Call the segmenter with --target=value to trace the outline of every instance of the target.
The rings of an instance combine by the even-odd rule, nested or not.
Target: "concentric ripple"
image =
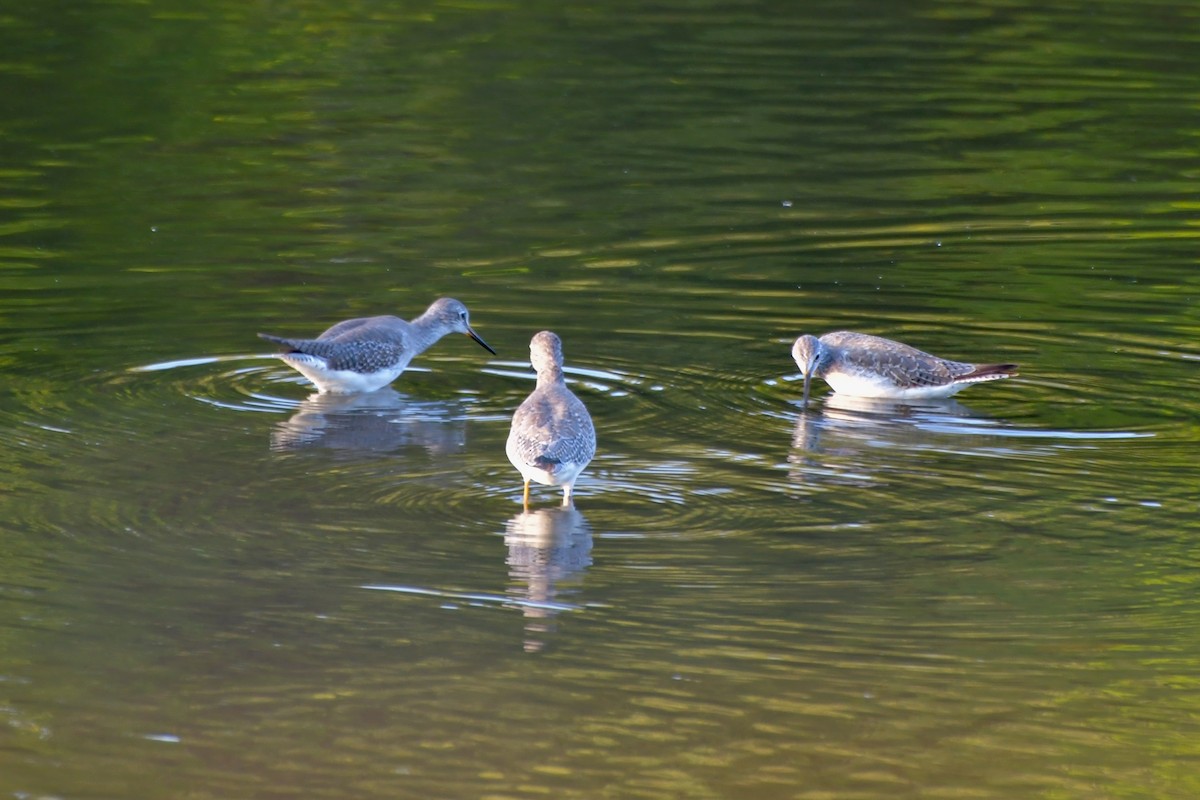
[[[185,358],[134,367],[130,371],[134,373],[168,373],[172,378],[162,384],[198,401],[228,410],[240,411],[281,412],[295,406],[295,402],[287,397],[270,393],[268,388],[279,385],[306,385],[306,381],[291,370],[280,368],[277,358],[252,355],[235,355]],[[269,358],[272,363],[244,365],[246,361],[264,361]],[[225,365],[238,365],[228,369]]]

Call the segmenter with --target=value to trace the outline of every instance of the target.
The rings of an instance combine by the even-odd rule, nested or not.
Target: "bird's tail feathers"
[[[287,338],[260,332],[258,334],[259,338],[287,347],[292,347],[297,340]]]
[[[560,468],[563,462],[559,459],[552,458],[544,456],[537,456],[530,465],[551,474],[552,474]]]
[[[285,348],[287,353],[298,353],[324,359],[331,358],[334,354],[335,344],[331,342],[320,340],[294,339],[276,336],[259,332],[258,337],[277,344]]]
[[[976,382],[1003,379],[1018,375],[1018,364],[1006,363],[1008,364],[985,364],[977,365],[973,371],[958,377],[956,381],[967,382]]]

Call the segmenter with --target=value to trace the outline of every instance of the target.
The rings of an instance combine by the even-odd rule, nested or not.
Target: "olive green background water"
[[[1200,6],[1182,2],[553,2],[5,2],[0,13],[0,798],[80,798],[1193,798],[1200,794],[1200,399],[1200,68]],[[441,341],[387,392],[346,402],[316,398],[255,333],[314,334],[341,318],[382,313],[414,316],[439,294],[463,299],[497,358],[458,335]],[[845,328],[887,335],[952,358],[1021,362],[1021,378],[969,389],[951,403],[912,407],[847,403],[822,388],[804,413],[788,348],[797,334]],[[511,412],[532,387],[527,340],[546,327],[564,338],[570,380],[595,417],[600,449],[567,512],[545,487],[523,515],[519,477],[502,452]]]

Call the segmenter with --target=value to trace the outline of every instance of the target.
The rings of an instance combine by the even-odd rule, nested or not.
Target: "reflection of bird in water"
[[[272,449],[280,450],[316,447],[359,452],[386,452],[413,446],[422,447],[433,455],[458,451],[465,444],[465,422],[456,416],[454,406],[438,402],[413,402],[388,387],[374,392],[352,395],[315,393],[300,403],[292,417],[274,426],[271,439]]]
[[[388,385],[402,373],[412,359],[446,335],[454,332],[466,334],[494,355],[495,351],[470,327],[467,307],[453,298],[439,298],[422,314],[411,322],[390,315],[351,319],[335,324],[314,339],[287,338],[262,333],[258,336],[288,348],[279,357],[314,383],[322,393],[346,394],[373,391]]]
[[[829,420],[853,425],[876,424],[917,420],[923,417],[950,418],[968,418],[976,415],[959,401],[950,398],[907,401],[877,398],[867,398],[834,393],[826,397],[823,404],[824,416]]]
[[[820,336],[802,335],[793,344],[792,355],[804,377],[803,403],[807,404],[812,376],[823,378],[838,394],[872,398],[909,399],[928,399],[949,397],[972,383],[1008,378],[1017,374],[1016,364],[975,364],[946,360],[901,343],[880,337],[848,331],[838,331]]]
[[[800,409],[793,433],[793,449],[787,460],[792,465],[791,476],[797,482],[824,482],[868,487],[877,483],[872,467],[874,460],[861,458],[861,453],[868,448],[895,447],[915,448],[927,444],[935,437],[958,427],[962,432],[981,433],[981,423],[971,421],[975,413],[953,399],[902,402],[893,400],[854,397],[834,393],[825,397],[820,411]]]
[[[596,437],[591,418],[585,406],[568,388],[564,380],[562,345],[560,338],[550,331],[541,331],[533,336],[530,347],[532,365],[537,373],[537,387],[515,411],[505,451],[510,461],[520,472],[524,480],[524,505],[528,507],[530,482],[563,487],[563,505],[571,505],[573,486],[578,476],[595,455]]]
[[[505,537],[510,583],[509,593],[520,600],[526,620],[525,651],[534,652],[545,648],[544,636],[553,629],[552,620],[562,604],[557,599],[561,582],[581,577],[591,563],[592,533],[582,514],[572,506],[522,511],[506,524]]]

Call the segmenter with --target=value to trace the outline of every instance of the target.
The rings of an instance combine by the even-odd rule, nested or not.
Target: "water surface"
[[[25,4],[0,15],[0,369],[0,542],[0,795],[16,798],[517,798],[1193,798],[1197,793],[1197,524],[1200,296],[1195,191],[1198,12],[1185,3],[673,3],[596,8],[537,3],[184,4],[146,3]],[[444,339],[388,390],[357,398],[318,397],[254,335],[260,330],[312,335],[341,318],[384,313],[414,316],[439,294],[463,299],[496,358],[460,336]],[[969,389],[948,403],[856,403],[825,391],[802,410],[789,346],[798,334],[846,328],[892,337],[952,358],[1021,362],[1020,378]],[[510,415],[533,385],[527,342],[541,328],[564,337],[568,379],[595,418],[600,449],[567,511],[547,487],[522,511],[520,478],[503,455]]]

